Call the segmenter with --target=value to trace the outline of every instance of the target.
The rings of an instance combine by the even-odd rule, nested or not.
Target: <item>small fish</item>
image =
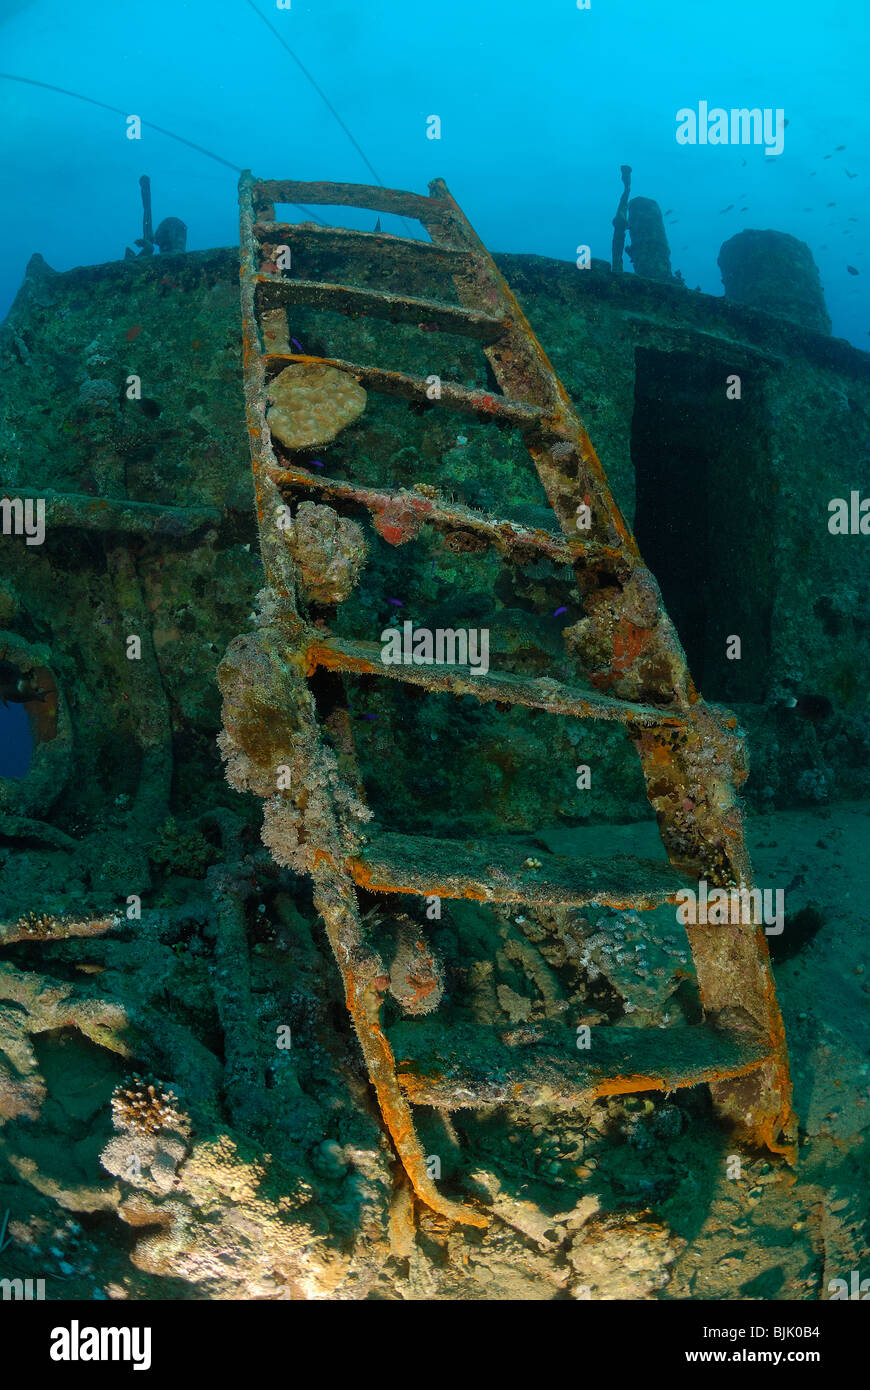
[[[740,208],[741,212],[750,210],[748,206],[745,206]]]
[[[837,206],[836,202],[831,202],[826,205],[827,208],[831,208]]]
[[[828,160],[832,158],[832,154],[828,154],[823,157],[823,159]]]
[[[840,152],[844,151],[847,147],[844,145],[840,145],[835,148],[835,152]]]
[[[319,467],[324,467],[324,463],[320,460],[311,460],[311,465]]]
[[[732,204],[720,210],[720,214],[726,213],[730,211],[734,208],[734,204]]]
[[[665,211],[664,216],[668,216],[673,213],[674,209],[669,209]]]
[[[857,177],[857,173],[853,173],[844,168],[844,172],[848,178],[853,179]]]
[[[853,223],[857,223],[859,219],[855,217],[851,217],[847,219],[848,221]]]
[[[396,606],[404,606],[404,602],[395,598],[389,598],[388,601],[391,605]]]
[[[428,323],[421,323],[416,326],[421,330],[428,332],[441,332],[439,324],[432,322]]]
[[[560,615],[568,611],[567,606],[563,606],[558,608],[554,611],[553,616],[555,617]]]
[[[125,332],[125,338],[127,342],[133,342],[142,331],[142,325],[133,325]]]
[[[813,722],[817,722],[830,716],[833,712],[832,702],[827,697],[820,695],[803,694],[796,696],[787,696],[782,703],[782,708],[793,710],[799,715]]]
[[[846,267],[848,273],[856,277],[859,273],[858,269],[848,264]]]
[[[304,350],[301,344],[294,338],[290,338],[291,345],[295,346],[299,353],[303,353]]]

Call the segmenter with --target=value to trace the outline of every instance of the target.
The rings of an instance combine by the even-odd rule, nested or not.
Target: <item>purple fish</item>
[[[404,606],[403,601],[393,598],[389,598],[388,602],[394,606]]]
[[[559,608],[554,612],[553,616],[555,617],[567,612],[568,610],[566,606],[564,606]]]
[[[299,353],[304,353],[304,350],[301,344],[295,338],[291,338],[291,344],[296,347]]]

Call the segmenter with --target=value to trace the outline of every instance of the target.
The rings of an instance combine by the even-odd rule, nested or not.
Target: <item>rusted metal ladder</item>
[[[793,1120],[786,1048],[763,929],[754,923],[687,927],[706,1024],[665,1029],[598,1027],[590,1053],[548,1045],[512,1049],[418,1019],[402,1025],[398,1059],[380,1019],[387,979],[361,920],[357,889],[528,905],[532,911],[596,904],[640,910],[670,901],[685,884],[753,886],[735,787],[743,778],[735,719],[698,698],[661,597],[618,510],[587,434],[516,300],[443,182],[433,182],[428,197],[376,187],[257,180],[245,173],[240,188],[245,393],[261,550],[270,598],[256,636],[235,639],[218,673],[224,696],[224,756],[242,752],[246,768],[234,780],[267,800],[265,842],[281,843],[284,816],[300,849],[291,862],[305,865],[342,976],[348,1006],[387,1128],[418,1198],[446,1217],[478,1226],[487,1220],[474,1206],[448,1201],[428,1175],[410,1104],[444,1107],[536,1102],[543,1094],[565,1105],[591,1096],[709,1084],[718,1109],[748,1141],[791,1155]],[[670,865],[616,857],[594,863],[557,860],[519,870],[491,848],[384,833],[349,837],[342,811],[348,792],[324,748],[309,679],[318,667],[397,678],[439,690],[584,718],[620,721],[636,746]],[[421,401],[427,398],[427,380],[367,365],[290,351],[280,315],[298,305],[442,328],[482,344],[502,395],[443,383],[440,404],[520,429],[563,534],[496,519],[427,492],[362,487],[314,473],[276,455],[266,418],[268,382],[290,363],[324,363],[350,374],[369,390]],[[572,566],[584,601],[586,618],[564,634],[578,671],[577,687],[498,670],[473,678],[456,666],[384,666],[374,642],[340,640],[309,620],[291,553],[274,518],[299,494],[368,511],[381,536],[400,545],[429,525],[446,537],[471,534],[515,564],[546,556]],[[410,266],[430,265],[452,280],[458,305],[279,274],[272,257],[278,245],[338,249]],[[351,205],[420,220],[432,242],[275,221],[275,204]],[[321,769],[305,786],[275,791],[277,765]],[[299,807],[322,790],[315,829]],[[751,1025],[724,1026],[738,1014]]]

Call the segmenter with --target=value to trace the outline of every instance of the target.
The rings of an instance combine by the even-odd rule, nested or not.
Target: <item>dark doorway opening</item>
[[[635,532],[641,552],[661,587],[664,602],[681,638],[695,683],[709,699],[737,701],[759,699],[769,647],[770,574],[764,535],[768,473],[765,456],[760,373],[707,357],[638,348],[631,450],[636,482]],[[728,377],[740,375],[741,398],[732,400],[726,393]],[[729,659],[726,653],[730,637],[740,637],[741,659]]]

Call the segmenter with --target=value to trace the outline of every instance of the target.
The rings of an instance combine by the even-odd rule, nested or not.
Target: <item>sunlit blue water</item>
[[[442,175],[491,249],[533,252],[571,261],[580,242],[607,260],[622,162],[634,166],[633,194],[655,198],[667,210],[673,262],[691,287],[722,293],[716,258],[722,241],[744,227],[781,229],[809,242],[820,268],[835,333],[869,348],[867,224],[870,135],[865,89],[870,21],[859,0],[734,0],[726,5],[624,0],[590,0],[589,11],[565,0],[439,0],[436,5],[400,0],[294,0],[286,11],[274,0],[256,0],[340,113],[384,183],[424,191],[430,178]],[[156,0],[144,7],[107,0],[0,0],[0,69],[74,90],[167,128],[262,176],[371,182],[372,175],[329,109],[245,0]],[[5,313],[33,250],[58,269],[120,257],[142,229],[138,176],[152,177],[155,221],[172,214],[187,222],[191,249],[237,242],[235,172],[148,129],[140,142],[127,140],[124,118],[48,91],[0,80],[0,184],[5,212],[0,227],[0,313]],[[770,159],[761,147],[680,147],[675,140],[677,110],[702,100],[713,106],[782,108],[788,121],[783,154]],[[441,116],[441,141],[426,139],[426,117]]]

